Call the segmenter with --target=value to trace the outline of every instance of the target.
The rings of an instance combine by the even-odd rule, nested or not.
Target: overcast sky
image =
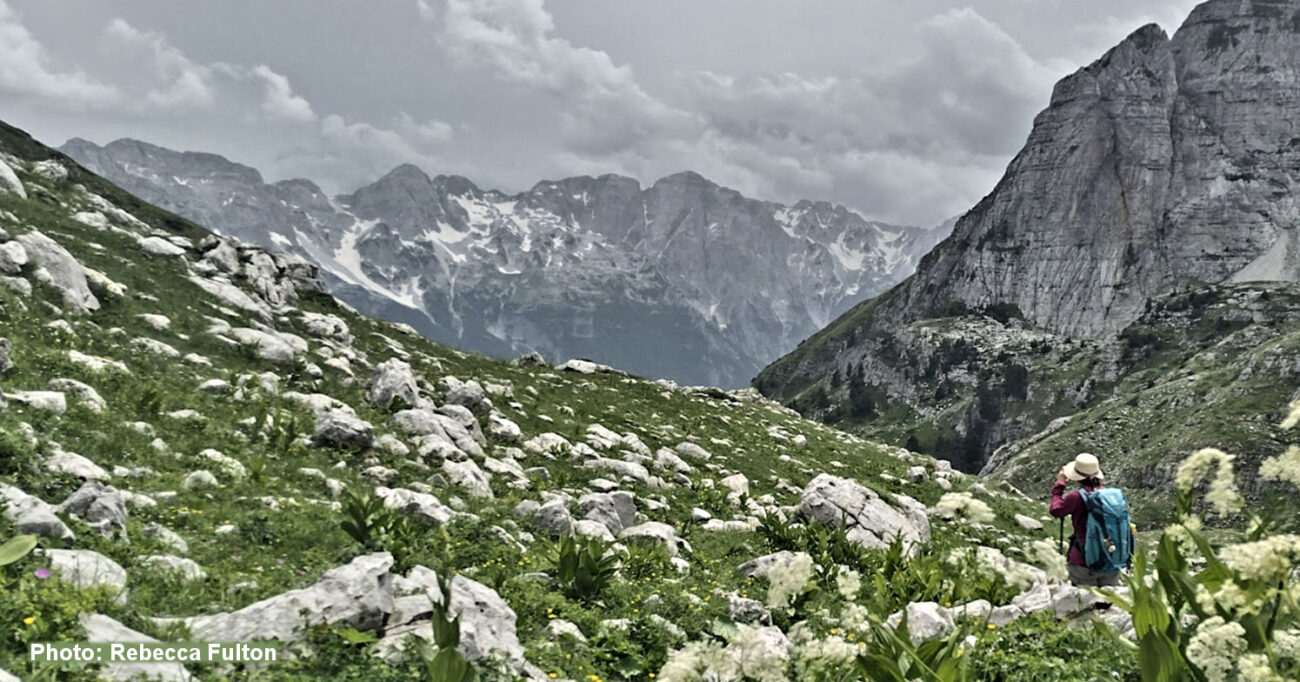
[[[757,198],[785,201],[806,198],[840,202],[872,218],[926,226],[964,211],[992,188],[1060,77],[1088,63],[1138,27],[1153,20],[1172,32],[1196,3],[1192,0],[420,0],[207,0],[0,0],[0,117],[55,146],[76,135],[101,143],[129,136],[175,148],[216,152],[261,169],[268,178],[310,177],[331,192],[350,191],[406,161],[431,172],[466,175],[482,186],[518,192],[545,178],[616,172],[648,182],[687,168]]]

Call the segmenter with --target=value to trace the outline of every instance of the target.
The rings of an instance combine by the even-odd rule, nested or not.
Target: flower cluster
[[[1275,633],[1274,639],[1272,644],[1274,653],[1280,658],[1289,660],[1300,663],[1300,630],[1293,630],[1279,631]]]
[[[1262,478],[1287,482],[1300,489],[1300,447],[1291,446],[1286,452],[1280,455],[1263,460],[1260,465],[1259,474]]]
[[[1166,527],[1164,532],[1171,537],[1185,556],[1195,555],[1199,550],[1192,533],[1199,533],[1203,527],[1203,520],[1197,515],[1191,514],[1183,518],[1181,522],[1172,524]]]
[[[1282,682],[1282,678],[1276,675],[1266,655],[1259,653],[1247,653],[1238,662],[1239,679],[1243,682]]]
[[[850,569],[841,568],[836,576],[837,589],[840,595],[846,600],[851,601],[855,599],[861,588],[862,583],[860,573]]]
[[[1185,493],[1190,491],[1198,484],[1209,477],[1211,470],[1215,469],[1215,475],[1210,481],[1206,499],[1222,517],[1242,511],[1244,500],[1236,488],[1233,461],[1235,457],[1215,448],[1204,448],[1196,452],[1181,464],[1176,475],[1176,483],[1179,491]]]
[[[791,644],[778,628],[738,624],[725,646],[715,641],[692,642],[670,656],[658,675],[659,682],[719,682],[737,680],[753,680],[757,682],[784,682],[787,678],[784,672],[790,657]]]
[[[1187,646],[1186,653],[1188,660],[1199,668],[1211,682],[1220,682],[1232,679],[1237,660],[1248,648],[1244,628],[1236,622],[1225,622],[1222,618],[1215,616],[1202,622]]]
[[[947,520],[961,520],[968,523],[992,523],[996,518],[992,509],[984,502],[975,498],[968,492],[953,492],[944,494],[936,504],[934,508],[935,513]]]
[[[1040,539],[1032,542],[1026,549],[1027,557],[1032,564],[1044,570],[1051,577],[1064,581],[1068,578],[1065,558],[1051,541]]]
[[[1231,545],[1222,549],[1221,558],[1243,578],[1249,580],[1277,581],[1286,577],[1291,569],[1293,559],[1300,557],[1300,535],[1288,534],[1268,537],[1258,541]]]
[[[791,560],[770,570],[767,575],[769,582],[767,605],[771,608],[781,608],[786,607],[799,595],[803,593],[809,582],[814,576],[815,567],[812,558],[805,553],[795,554]]]

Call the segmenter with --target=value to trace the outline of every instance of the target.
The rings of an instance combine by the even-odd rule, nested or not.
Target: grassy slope
[[[0,288],[0,334],[12,340],[15,370],[0,379],[4,391],[42,390],[52,378],[76,378],[96,388],[110,407],[99,415],[71,400],[68,413],[58,417],[12,404],[0,413],[0,479],[56,504],[80,484],[48,473],[39,465],[52,440],[106,468],[148,466],[154,473],[112,483],[144,495],[176,490],[175,501],[129,511],[129,545],[99,538],[76,519],[68,519],[78,536],[75,547],[100,551],[129,569],[131,597],[125,606],[111,604],[103,595],[73,593],[55,581],[34,583],[27,572],[39,558],[23,563],[23,589],[0,606],[0,619],[13,634],[0,645],[0,667],[24,675],[26,642],[77,638],[73,615],[78,609],[105,611],[135,628],[161,636],[147,617],[225,611],[314,581],[322,572],[363,552],[343,531],[322,482],[299,473],[301,467],[319,468],[358,491],[368,487],[359,472],[371,462],[354,453],[294,447],[278,452],[241,422],[268,412],[299,435],[311,432],[312,415],[270,393],[253,393],[243,401],[196,391],[202,380],[221,377],[233,383],[245,372],[276,372],[282,389],[325,393],[348,403],[382,432],[388,414],[364,404],[364,372],[353,382],[327,366],[323,379],[311,380],[224,344],[206,332],[211,316],[246,326],[248,318],[222,310],[187,279],[178,259],[147,255],[128,236],[98,230],[69,219],[83,199],[71,182],[51,182],[19,169],[23,180],[48,192],[28,200],[0,195],[0,209],[19,218],[2,226],[13,235],[37,228],[66,247],[80,261],[128,287],[120,301],[101,296],[103,309],[81,318],[61,314],[58,294],[40,283],[30,299]],[[570,600],[522,575],[549,567],[539,547],[524,553],[491,537],[489,526],[518,530],[510,512],[516,503],[557,487],[577,494],[600,473],[566,460],[525,459],[523,466],[546,466],[551,477],[524,491],[507,488],[497,476],[494,500],[475,500],[453,490],[434,490],[441,500],[459,496],[480,521],[457,521],[443,531],[429,529],[416,558],[422,563],[465,572],[498,589],[518,613],[519,634],[534,661],[562,676],[613,675],[621,658],[658,659],[681,638],[656,630],[635,642],[609,639],[558,649],[545,644],[542,630],[554,615],[572,620],[592,634],[603,617],[629,617],[643,624],[651,611],[668,616],[692,638],[725,616],[725,603],[713,591],[762,592],[734,572],[739,563],[769,551],[755,532],[704,533],[688,521],[693,505],[725,518],[731,510],[720,496],[699,488],[698,481],[740,471],[750,479],[754,497],[771,493],[781,505],[797,503],[796,497],[775,487],[778,478],[800,487],[822,470],[854,477],[883,492],[896,489],[931,505],[941,495],[937,486],[881,479],[881,473],[901,477],[907,465],[892,448],[857,440],[774,407],[672,391],[651,381],[610,375],[578,376],[524,368],[448,349],[340,308],[326,295],[302,300],[300,309],[339,314],[350,325],[356,346],[374,365],[394,355],[389,338],[406,350],[417,373],[432,382],[445,375],[511,385],[519,407],[495,397],[495,405],[521,426],[526,438],[550,430],[578,442],[590,423],[636,434],[653,449],[692,439],[713,452],[720,471],[696,470],[696,489],[681,487],[662,492],[631,487],[638,495],[667,501],[668,510],[647,512],[651,519],[671,523],[694,545],[689,574],[680,576],[664,563],[651,562],[636,578],[625,579],[597,606]],[[138,565],[138,557],[166,551],[141,531],[148,522],[163,523],[189,540],[191,557],[209,573],[206,580],[187,583]],[[941,544],[961,544],[978,539],[1022,546],[1026,533],[1010,520],[1015,511],[1038,515],[1041,509],[1001,495],[993,500],[999,530],[973,535],[937,524]],[[74,171],[76,179],[157,228],[193,237],[202,229],[143,204],[82,171]],[[127,345],[143,336],[210,358],[211,370],[140,353]],[[125,362],[130,374],[94,374],[67,360],[71,349]],[[253,474],[240,482],[222,474],[197,454],[212,447],[243,462]],[[0,139],[5,151],[34,161],[51,154],[8,129]],[[323,656],[271,671],[282,676],[318,677],[337,662]],[[215,470],[224,486],[215,491],[186,491],[181,480],[199,467]],[[401,483],[423,481],[429,474],[397,456],[369,453],[401,473]],[[159,452],[127,422],[149,422],[169,451]],[[156,332],[136,316],[147,312],[168,316],[171,329]],[[773,426],[808,437],[801,448],[768,435]],[[204,415],[199,422],[171,420],[161,413],[188,407]],[[31,449],[18,436],[23,423],[33,426],[42,444]],[[296,316],[276,320],[276,327],[304,335]],[[48,325],[62,318],[72,326],[71,335]],[[0,538],[13,532],[8,522],[0,520]],[[229,535],[215,532],[228,522],[238,529]],[[266,496],[279,501],[279,511],[260,501]],[[646,602],[653,594],[663,599],[653,610]]]
[[[1283,499],[1295,493],[1290,488],[1258,482],[1253,475],[1261,459],[1278,453],[1297,440],[1276,426],[1300,387],[1294,363],[1300,352],[1300,286],[1277,283],[1256,283],[1214,287],[1159,300],[1144,318],[1127,329],[1123,336],[1129,366],[1113,387],[1057,431],[1020,449],[993,473],[1024,487],[1049,478],[1060,464],[1084,449],[1107,457],[1114,481],[1144,491],[1135,497],[1136,517],[1142,522],[1161,520],[1173,505],[1172,480],[1178,461],[1198,448],[1215,447],[1236,455],[1248,495],[1258,502]]]

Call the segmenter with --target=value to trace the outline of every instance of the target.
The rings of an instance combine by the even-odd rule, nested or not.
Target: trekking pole
[[[1065,553],[1065,549],[1063,537],[1064,521],[1064,516],[1059,519],[1060,524],[1058,534],[1058,549],[1063,556]]]

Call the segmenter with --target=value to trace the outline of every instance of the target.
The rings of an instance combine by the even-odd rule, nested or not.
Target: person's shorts
[[[1067,565],[1067,569],[1070,583],[1077,586],[1089,586],[1104,587],[1119,586],[1121,572],[1107,573],[1101,573],[1095,572],[1083,566],[1073,565]]]

